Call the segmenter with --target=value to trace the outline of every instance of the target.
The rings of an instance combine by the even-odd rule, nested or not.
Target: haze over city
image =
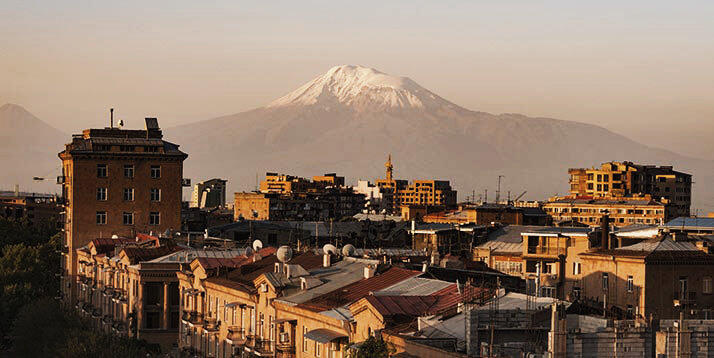
[[[261,107],[336,65],[353,64],[374,68],[393,75],[406,76],[464,108],[494,113],[517,113],[597,124],[642,143],[705,159],[714,148],[709,138],[714,134],[714,71],[711,60],[714,56],[713,3],[704,1],[667,2],[663,1],[603,2],[592,3],[553,1],[542,4],[527,2],[371,2],[274,2],[262,5],[224,1],[208,5],[189,2],[53,2],[40,4],[13,0],[0,3],[0,79],[0,104],[16,103],[65,133],[106,124],[107,108],[112,107],[128,126],[140,126],[143,116],[158,116],[165,128]]]

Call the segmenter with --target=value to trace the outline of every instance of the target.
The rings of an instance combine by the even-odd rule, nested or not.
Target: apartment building
[[[453,207],[456,205],[457,197],[456,191],[451,188],[449,181],[441,180],[414,180],[411,184],[406,180],[393,179],[393,166],[390,155],[385,165],[386,171],[386,178],[377,180],[376,185],[383,190],[383,200],[388,203],[391,203],[392,212],[398,212],[401,206],[432,206]]]
[[[671,203],[672,216],[690,216],[692,175],[674,170],[672,166],[665,166],[643,165],[630,162],[613,162],[602,163],[599,168],[573,168],[569,169],[570,192],[573,196],[608,197],[614,198],[648,194],[656,200]]]
[[[554,197],[543,205],[543,209],[552,219],[555,224],[566,225],[599,226],[601,218],[604,214],[608,214],[613,225],[619,227],[636,224],[661,225],[673,218],[675,214],[670,203],[666,201],[656,201],[649,195],[640,196],[612,198],[576,197]]]
[[[30,224],[43,223],[47,223],[51,225],[61,224],[61,200],[52,195],[45,195],[14,193],[0,193],[0,217],[11,220],[27,220]]]
[[[352,216],[362,211],[365,201],[364,195],[353,192],[352,188],[336,187],[330,187],[317,192],[293,192],[290,196],[277,193],[235,193],[234,220],[270,220],[274,221],[297,220],[313,220],[318,221],[322,220],[339,219],[348,216]]]
[[[168,230],[179,230],[181,226],[181,199],[183,180],[183,162],[188,156],[179,150],[178,145],[165,141],[155,118],[147,118],[145,130],[129,130],[111,127],[102,129],[86,129],[80,134],[73,135],[72,140],[58,156],[62,161],[62,175],[57,179],[62,185],[65,208],[65,257],[63,263],[62,291],[66,303],[73,304],[76,298],[77,249],[84,246],[94,239],[113,236],[134,237],[140,232],[162,233]]]
[[[211,208],[226,207],[226,186],[227,180],[215,178],[195,184],[193,189],[190,207],[195,208]]]
[[[276,193],[285,195],[289,195],[295,193],[303,193],[313,191],[320,191],[330,187],[345,187],[345,178],[341,176],[337,176],[336,173],[328,173],[321,176],[314,176],[312,180],[292,175],[273,173],[268,171],[264,180],[260,182],[260,193]]]
[[[714,256],[709,253],[707,242],[681,235],[663,233],[660,237],[627,246],[607,249],[598,249],[578,254],[581,267],[580,285],[583,297],[601,302],[608,307],[616,307],[631,316],[650,317],[669,319],[679,318],[679,313],[683,311],[685,318],[698,318],[711,319],[714,306],[714,289],[712,285],[713,274],[711,268],[714,263]]]

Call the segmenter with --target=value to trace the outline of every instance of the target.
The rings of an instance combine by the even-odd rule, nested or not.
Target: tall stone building
[[[665,166],[643,165],[630,162],[613,162],[602,163],[599,168],[569,168],[570,193],[575,196],[610,197],[624,197],[647,194],[659,201],[671,203],[673,216],[690,216],[692,175],[674,170],[672,166]]]
[[[72,140],[58,156],[62,161],[62,175],[58,179],[62,186],[65,209],[65,258],[63,262],[63,276],[62,289],[66,301],[72,303],[76,297],[76,287],[77,263],[76,250],[96,238],[123,237],[134,237],[139,232],[163,233],[167,230],[179,230],[181,226],[181,207],[183,176],[183,162],[188,155],[180,151],[178,145],[165,141],[155,118],[146,118],[146,130],[128,130],[111,127],[100,129],[86,129],[80,134],[73,135]]]

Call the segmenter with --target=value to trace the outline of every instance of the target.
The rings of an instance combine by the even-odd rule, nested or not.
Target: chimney
[[[609,215],[606,214],[602,216],[601,221],[601,244],[603,249],[607,250],[611,249],[610,245],[609,220]]]
[[[325,252],[323,255],[323,267],[327,268],[331,266],[331,256],[329,252]]]
[[[14,189],[14,195],[15,197],[19,197],[20,193],[19,186],[19,184],[15,184]]]
[[[291,276],[291,270],[290,265],[286,264],[285,267],[285,274],[286,278],[290,278]]]
[[[114,108],[110,108],[110,128],[113,128],[113,114]]]
[[[376,268],[374,265],[370,264],[364,267],[364,278],[367,279],[368,279],[374,276],[376,269]]]
[[[282,263],[275,263],[275,266],[274,273],[279,274],[283,273],[282,272]]]

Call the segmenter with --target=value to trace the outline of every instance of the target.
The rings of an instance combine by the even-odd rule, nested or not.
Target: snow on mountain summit
[[[392,108],[404,108],[420,109],[446,106],[451,108],[458,107],[427,90],[408,78],[388,75],[372,68],[351,65],[335,66],[322,75],[307,83],[296,90],[270,103],[267,107],[270,108],[299,105],[306,105],[329,106],[342,105],[352,107],[357,110],[382,110]]]

